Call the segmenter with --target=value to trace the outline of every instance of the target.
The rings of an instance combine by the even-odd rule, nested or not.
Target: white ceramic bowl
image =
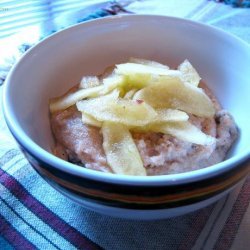
[[[249,75],[250,59],[249,45],[235,37],[215,28],[187,20],[169,17],[140,15],[130,15],[104,18],[80,24],[55,34],[41,42],[26,53],[13,69],[9,75],[4,87],[3,107],[8,126],[36,171],[58,190],[73,200],[86,207],[102,213],[120,217],[131,218],[152,219],[169,217],[179,215],[205,206],[218,199],[230,190],[243,178],[247,175],[249,168],[248,160],[250,156],[250,118],[249,114],[250,100],[250,79]],[[121,176],[85,169],[62,160],[52,155],[51,150],[54,143],[50,128],[48,105],[49,98],[63,94],[72,86],[78,83],[84,74],[99,74],[109,65],[126,61],[130,56],[155,60],[175,67],[186,58],[192,63],[220,101],[223,107],[232,113],[240,130],[240,137],[230,154],[225,161],[207,168],[180,174],[160,176],[141,177]]]

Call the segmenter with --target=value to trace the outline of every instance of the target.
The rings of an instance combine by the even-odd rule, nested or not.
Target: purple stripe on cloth
[[[209,205],[211,206],[202,209],[197,212],[196,213],[195,211],[196,215],[189,229],[187,234],[185,236],[183,241],[178,248],[178,250],[187,250],[192,249],[202,230],[206,224],[211,214],[212,210],[214,207],[214,205]]]
[[[46,207],[27,191],[22,184],[21,184],[13,177],[1,169],[0,170],[0,182],[14,195],[31,211],[38,217],[50,226],[55,231],[67,240],[73,245],[79,249],[93,250],[98,249],[102,249],[98,245],[90,240],[74,228],[68,224],[54,213]]]
[[[248,208],[250,200],[250,177],[248,177],[241,189],[237,199],[236,200],[234,204],[231,212],[222,230],[214,247],[215,250],[217,249],[220,250],[225,250],[230,249],[237,233],[242,220]]]
[[[23,223],[27,225],[36,233],[47,241],[55,248],[60,250],[61,249],[56,246],[58,245],[56,245],[45,235],[41,233],[30,223],[21,216],[4,200],[0,197],[0,201],[6,205],[4,206],[7,206],[17,218],[19,218]]]
[[[11,226],[9,222],[7,222],[0,214],[0,235],[2,235],[14,248],[18,250],[18,249],[22,250],[20,249],[32,250],[37,248],[30,242],[14,228]]]

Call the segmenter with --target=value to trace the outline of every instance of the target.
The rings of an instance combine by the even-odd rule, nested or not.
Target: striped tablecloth
[[[190,214],[174,218],[157,221],[133,221],[108,217],[87,210],[70,201],[52,188],[34,171],[18,148],[7,128],[1,110],[0,115],[0,249],[115,249],[119,250],[136,249],[181,249],[185,250],[190,249],[250,249],[250,179],[248,178],[244,181],[231,193],[213,205]],[[158,1],[135,1],[127,6],[127,10],[137,13],[172,15],[192,19],[220,27],[250,42],[250,9],[235,9],[228,5],[204,0],[180,0]],[[11,64],[20,53],[16,53],[12,59],[7,58],[7,63],[0,64],[0,76],[4,78]],[[3,90],[0,86],[0,95]]]

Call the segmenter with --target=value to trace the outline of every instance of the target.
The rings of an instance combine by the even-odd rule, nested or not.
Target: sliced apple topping
[[[168,66],[155,61],[143,59],[132,57],[129,60],[129,62],[133,63],[146,65],[156,67],[165,69],[169,69],[169,67]]]
[[[151,127],[150,130],[154,132],[160,132],[162,133],[171,135],[181,140],[201,145],[210,145],[214,143],[216,139],[204,133],[199,129],[198,128],[187,121],[182,121],[184,122],[176,122],[170,123],[156,124]]]
[[[107,121],[119,123],[129,126],[143,126],[154,121],[157,116],[157,113],[151,106],[144,102],[139,102],[135,100],[129,100],[118,98],[120,99],[115,99],[107,98],[107,96],[103,96],[99,97],[80,101],[76,103],[78,110],[92,116],[99,121]]]
[[[184,141],[202,145],[209,145],[215,143],[216,139],[206,134],[194,125],[189,122],[189,114],[201,117],[212,117],[215,113],[214,105],[203,89],[198,87],[200,80],[200,76],[190,62],[186,60],[175,70],[171,69],[166,65],[153,61],[131,57],[128,63],[118,64],[114,67],[109,67],[108,71],[100,76],[86,76],[82,78],[78,90],[72,90],[62,97],[56,98],[50,100],[50,112],[54,112],[66,109],[74,104],[82,114],[82,120],[84,124],[101,128],[101,132],[103,136],[103,146],[108,162],[114,173],[129,175],[147,175],[141,158],[130,131],[143,132],[153,132],[167,134]]]
[[[175,109],[156,109],[158,115],[154,123],[171,122],[187,121],[189,118],[189,116],[185,112]]]
[[[92,116],[87,114],[83,112],[82,113],[82,120],[84,124],[96,127],[100,127],[102,126],[102,122],[101,122],[97,120],[93,117]]]
[[[188,60],[186,60],[178,66],[178,70],[182,73],[182,80],[195,86],[199,86],[198,85],[201,79],[199,75],[195,69]]]
[[[95,87],[100,85],[101,83],[98,77],[96,76],[84,76],[81,80],[80,85],[79,83],[79,88],[81,88],[85,89]]]
[[[103,146],[107,159],[107,161],[114,173],[125,175],[147,175],[141,159],[140,155],[131,135],[127,127],[121,124],[117,123],[108,122],[104,122],[101,130],[103,135]]]
[[[105,93],[105,87],[102,85],[98,86],[85,89],[80,89],[72,93],[70,93],[58,98],[54,98],[50,100],[50,111],[53,113],[57,111],[63,110],[73,105],[78,101],[83,99],[98,96],[101,94],[99,93]]]
[[[160,76],[166,76],[170,78],[175,77],[181,77],[181,72],[176,70],[171,70],[167,68],[162,68],[149,65],[133,63],[123,63],[125,64],[120,64],[116,65],[115,72],[117,74],[125,77],[126,79],[126,83],[133,88],[138,88],[138,89],[146,87],[146,86],[154,83],[159,77]]]
[[[133,99],[139,99],[144,101],[150,105],[155,108],[167,108],[178,109],[198,116],[205,117],[210,117],[214,115],[215,109],[212,102],[202,89],[190,84],[183,82],[178,78],[170,78],[160,77],[155,84],[150,85],[140,90],[134,95]]]

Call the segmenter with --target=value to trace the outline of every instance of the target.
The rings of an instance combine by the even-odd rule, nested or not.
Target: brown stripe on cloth
[[[13,227],[12,227],[10,223],[5,220],[5,218],[0,215],[0,235],[2,235],[14,248],[18,250],[18,249],[22,250],[21,249],[29,250],[38,249],[29,241]]]
[[[50,210],[43,204],[36,199],[33,195],[28,192],[26,188],[13,177],[6,172],[0,168],[0,183],[3,185],[24,205],[38,217],[50,226],[55,231],[67,240],[73,245],[78,248],[83,249],[90,250],[100,249],[102,248],[93,242],[77,230],[71,226]],[[3,156],[0,160],[0,163],[3,158]]]
[[[196,214],[197,212],[197,216],[195,216],[194,220],[186,235],[185,235],[183,239],[185,239],[181,243],[178,248],[178,250],[187,250],[192,249],[202,230],[206,224],[209,218],[214,207],[214,204],[195,212]]]
[[[216,243],[215,242],[214,250],[225,250],[230,249],[237,234],[240,225],[249,205],[250,199],[250,177],[248,177],[241,189],[237,199],[233,206],[232,210],[220,234]]]

